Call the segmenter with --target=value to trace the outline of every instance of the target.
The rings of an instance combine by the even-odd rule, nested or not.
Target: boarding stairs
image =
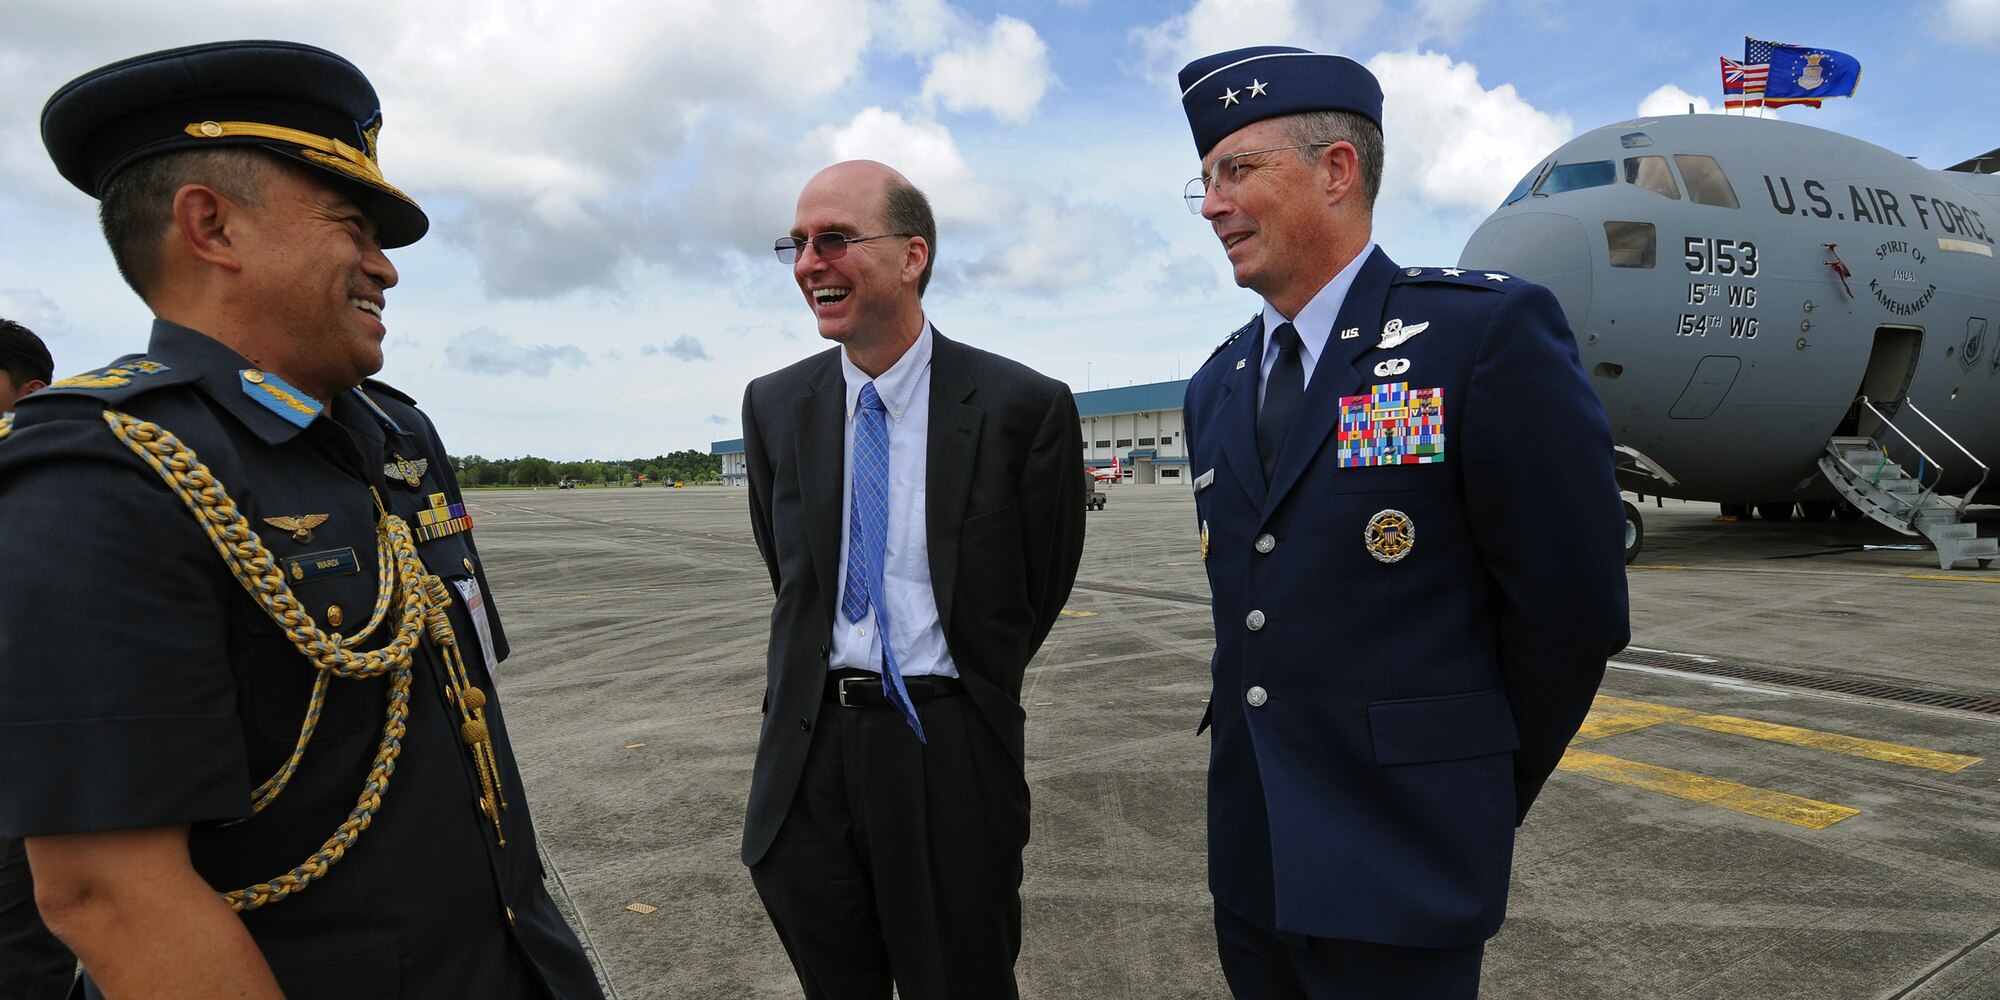
[[[1978,481],[1961,497],[1955,499],[1937,494],[1944,472],[1939,463],[1863,395],[1856,403],[1880,421],[1874,436],[1833,436],[1818,464],[1825,476],[1852,507],[1904,535],[1921,535],[1935,546],[1943,570],[1969,558],[1983,569],[2000,555],[2000,538],[1978,536],[1977,525],[1965,519],[1965,513],[1991,470],[1906,398],[1894,410],[1897,416],[1910,415],[1921,420],[1981,471]],[[1881,438],[1892,433],[1917,459],[1915,475],[1892,459]]]

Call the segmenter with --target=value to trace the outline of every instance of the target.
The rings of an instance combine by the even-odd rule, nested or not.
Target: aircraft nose
[[[1549,288],[1559,299],[1571,328],[1580,334],[1585,330],[1592,303],[1592,273],[1591,242],[1580,220],[1564,215],[1528,212],[1489,218],[1469,239],[1457,265],[1463,268],[1505,271]]]

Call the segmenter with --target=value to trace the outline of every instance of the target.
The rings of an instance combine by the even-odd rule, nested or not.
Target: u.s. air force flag
[[[1827,49],[1794,45],[1772,44],[1765,96],[1767,101],[1804,98],[1852,97],[1862,71],[1858,61],[1850,55]]]

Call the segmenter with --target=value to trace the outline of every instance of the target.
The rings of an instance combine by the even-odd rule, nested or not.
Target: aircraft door
[[[1907,394],[1918,363],[1924,330],[1916,327],[1883,326],[1877,328],[1871,353],[1858,391],[1886,416],[1893,418]],[[1881,431],[1881,421],[1857,404],[1850,413],[1851,430],[1843,428],[1846,432],[1873,437]]]
[[[1715,412],[1732,386],[1741,369],[1741,359],[1735,356],[1708,355],[1702,358],[1689,382],[1668,413],[1671,419],[1703,419]]]

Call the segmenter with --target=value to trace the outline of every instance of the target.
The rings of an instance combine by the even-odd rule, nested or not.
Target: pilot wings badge
[[[1393,318],[1384,325],[1381,341],[1377,345],[1377,349],[1389,349],[1397,346],[1425,331],[1429,325],[1428,321],[1408,326],[1399,318]]]
[[[399,481],[412,489],[420,487],[422,477],[428,468],[428,458],[421,458],[413,460],[406,459],[399,454],[394,454],[394,461],[383,465],[383,476],[393,481]]]
[[[324,523],[330,518],[330,514],[305,514],[294,517],[283,515],[266,517],[262,519],[266,524],[283,531],[291,532],[294,541],[302,544],[311,542],[313,538],[312,529]]]

